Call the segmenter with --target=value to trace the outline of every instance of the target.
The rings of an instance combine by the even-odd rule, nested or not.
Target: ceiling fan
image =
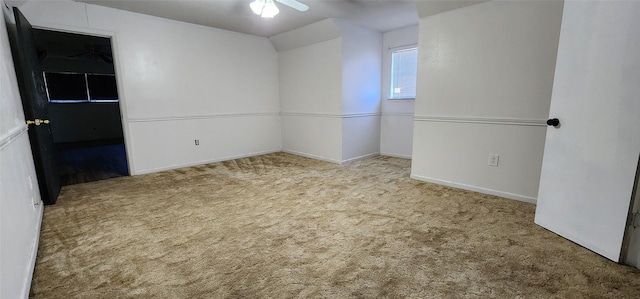
[[[71,58],[75,58],[80,57],[96,61],[102,61],[108,63],[113,63],[113,59],[110,53],[102,50],[102,45],[96,44],[86,44],[85,47],[88,50],[76,54],[67,56],[67,57]]]
[[[251,10],[256,14],[257,14],[264,18],[272,18],[279,13],[279,10],[275,4],[273,0],[254,0],[250,5]],[[310,8],[308,6],[298,1],[294,0],[276,0],[274,1],[283,4],[299,11],[306,11]]]

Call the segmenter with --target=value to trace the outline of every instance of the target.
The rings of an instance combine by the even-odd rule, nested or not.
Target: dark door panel
[[[14,7],[15,26],[10,26],[11,45],[18,82],[24,110],[25,118],[35,122],[29,125],[29,137],[39,186],[42,199],[45,204],[54,204],[60,191],[60,180],[54,158],[52,134],[48,121],[48,102],[43,75],[40,67],[35,44],[33,38],[32,27],[27,20],[18,9]]]

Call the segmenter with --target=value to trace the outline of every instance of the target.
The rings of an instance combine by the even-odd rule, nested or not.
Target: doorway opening
[[[627,221],[623,243],[623,247],[621,253],[621,261],[626,264],[640,269],[640,157],[639,157],[631,200]]]
[[[48,108],[55,158],[62,186],[129,175],[120,110],[120,103],[117,91],[113,61],[111,42],[109,38],[38,29],[34,29],[34,38],[40,66],[43,72],[48,101]]]

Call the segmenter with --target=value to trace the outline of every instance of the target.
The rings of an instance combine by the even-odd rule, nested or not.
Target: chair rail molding
[[[513,118],[487,117],[480,117],[458,116],[448,116],[416,115],[414,117],[414,121],[427,122],[435,122],[458,123],[465,123],[488,124],[508,125],[521,126],[532,126],[547,127],[546,119],[535,119]]]

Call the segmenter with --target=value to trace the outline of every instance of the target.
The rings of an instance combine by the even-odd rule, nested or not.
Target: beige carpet
[[[342,166],[280,153],[140,176],[120,178],[65,187],[56,205],[46,206],[31,296],[38,298],[394,298],[638,298],[640,294],[640,270],[611,262],[533,224],[534,205],[417,181],[409,178],[410,160],[378,157]]]

